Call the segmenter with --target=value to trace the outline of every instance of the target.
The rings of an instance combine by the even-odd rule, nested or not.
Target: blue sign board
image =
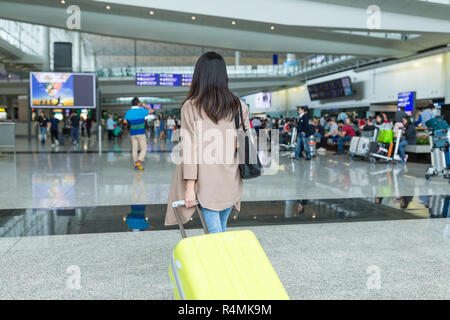
[[[136,85],[141,86],[190,86],[192,81],[192,75],[178,74],[167,74],[145,73],[136,73]]]
[[[407,114],[411,116],[413,115],[415,104],[416,93],[413,91],[409,92],[406,92],[398,93],[398,111],[402,110]]]
[[[151,73],[137,73],[136,76],[136,84],[139,86],[155,86],[159,85],[159,74]]]

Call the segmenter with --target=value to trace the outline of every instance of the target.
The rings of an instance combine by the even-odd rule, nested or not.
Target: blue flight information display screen
[[[136,85],[141,86],[190,86],[192,81],[192,75],[186,74],[167,74],[145,73],[136,73]]]
[[[398,111],[402,110],[407,114],[411,116],[412,115],[414,111],[415,101],[415,97],[416,93],[413,91],[409,92],[406,92],[398,93]]]

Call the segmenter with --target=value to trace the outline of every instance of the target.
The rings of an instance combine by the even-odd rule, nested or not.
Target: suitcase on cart
[[[377,147],[378,143],[370,140],[369,138],[365,137],[352,137],[350,144],[349,152],[350,156],[350,159],[352,159],[356,156],[367,158],[371,153],[376,152]]]
[[[221,233],[208,234],[207,228],[199,208],[197,208],[206,235],[187,237],[176,208],[184,205],[184,201],[177,201],[172,204],[183,238],[174,248],[169,269],[169,276],[172,284],[175,299],[190,300],[258,300],[262,299],[285,300],[289,298],[281,282],[255,235],[250,230],[233,231]]]

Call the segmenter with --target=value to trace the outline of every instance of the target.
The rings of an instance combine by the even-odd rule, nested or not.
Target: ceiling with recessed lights
[[[81,8],[81,30],[86,32],[119,37],[188,45],[246,51],[309,54],[347,54],[359,56],[384,57],[404,57],[426,49],[450,43],[450,5],[440,3],[412,0],[378,0],[377,4],[380,9],[380,24],[378,30],[368,29],[368,19],[367,8],[373,1],[333,0],[302,1],[298,0],[248,0],[208,1],[206,6],[204,0],[181,1],[177,0],[118,0],[104,1],[82,0],[77,1],[29,0],[0,1],[0,17],[10,19],[64,28],[68,16],[66,12],[67,6],[75,4]]]

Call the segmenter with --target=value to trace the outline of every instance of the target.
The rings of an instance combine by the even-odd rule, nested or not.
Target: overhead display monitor
[[[416,92],[412,91],[408,92],[406,92],[398,93],[398,111],[402,111],[403,110],[408,116],[412,116],[415,108]]]
[[[154,73],[136,73],[136,85],[141,86],[190,86],[192,81],[192,74],[172,74],[160,73],[162,74]]]
[[[96,89],[95,74],[73,73],[62,73],[40,72],[30,72],[30,80],[31,108],[92,108],[96,108],[96,97],[95,93]]]
[[[310,85],[308,85],[308,89],[311,101],[318,100],[336,98],[351,96],[355,93],[353,91],[351,82],[350,77],[344,77],[337,79],[328,81]]]

